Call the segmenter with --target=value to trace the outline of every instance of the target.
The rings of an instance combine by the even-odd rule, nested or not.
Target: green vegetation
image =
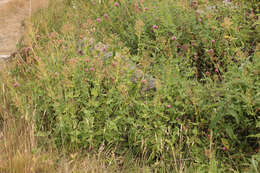
[[[200,0],[196,2],[177,0],[121,1],[67,0],[63,2],[52,2],[48,8],[38,11],[33,17],[27,33],[19,46],[20,52],[14,59],[8,72],[2,74],[0,95],[3,102],[0,106],[0,118],[5,119],[5,110],[18,118],[23,118],[33,124],[39,147],[44,147],[50,140],[57,148],[71,152],[86,151],[90,153],[107,152],[118,157],[126,157],[146,166],[155,172],[258,172],[260,168],[260,59],[259,3],[255,1],[235,1],[229,2]],[[145,77],[150,76],[155,80],[153,89],[143,90],[150,80]],[[129,62],[136,67],[129,70]],[[137,77],[137,71],[143,74]],[[104,56],[112,52],[111,56]]]

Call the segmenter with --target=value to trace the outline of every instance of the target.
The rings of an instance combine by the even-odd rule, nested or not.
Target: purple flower
[[[31,49],[30,47],[27,47],[26,50],[27,54]]]
[[[176,41],[178,39],[174,36],[172,36],[171,39],[172,41]]]
[[[146,6],[144,9],[144,11],[148,11],[149,10]]]
[[[188,48],[187,45],[184,44],[183,46],[183,50],[186,51],[187,51]]]
[[[198,3],[197,1],[193,1],[191,4],[191,6],[195,7],[199,4]]]
[[[213,43],[215,43],[215,40],[210,41]]]
[[[98,18],[96,20],[98,23],[102,21],[100,20],[102,19]]]
[[[116,1],[114,4],[115,7],[118,7],[119,5],[118,1],[117,3]]]
[[[83,71],[88,72],[89,71],[88,68],[84,68],[86,69]]]
[[[215,50],[212,49],[208,50],[208,53],[212,55],[213,53],[214,55],[214,51]]]
[[[218,73],[220,71],[218,69],[214,69],[216,70],[214,71]]]
[[[158,26],[157,25],[153,25],[153,29],[157,30],[158,28]]]
[[[208,71],[206,71],[206,75],[209,76],[210,74],[210,72]]]
[[[95,70],[94,67],[92,67],[88,70],[93,71]]]
[[[143,78],[142,83],[146,83],[146,80],[144,79]]]
[[[13,85],[14,88],[18,87],[19,85],[18,81],[17,83],[16,81]]]
[[[89,59],[85,59],[85,62],[88,63],[89,61]]]
[[[229,149],[227,147],[223,147],[222,149],[223,151],[227,151]]]
[[[106,12],[104,15],[104,18],[108,18],[108,14]]]
[[[53,76],[55,79],[58,75],[58,73],[56,72],[54,72]]]
[[[169,108],[171,108],[171,105],[166,106]]]
[[[80,48],[78,51],[78,54],[83,55],[83,52]]]

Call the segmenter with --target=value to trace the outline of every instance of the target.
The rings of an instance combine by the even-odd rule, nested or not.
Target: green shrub
[[[159,169],[180,171],[185,167],[189,167],[199,171],[237,171],[248,167],[253,164],[253,169],[257,169],[259,150],[260,119],[259,114],[260,103],[259,86],[260,69],[258,37],[259,33],[257,24],[259,20],[253,12],[249,13],[252,8],[250,3],[237,1],[232,3],[234,8],[224,6],[217,2],[218,9],[212,11],[204,6],[214,6],[215,3],[204,4],[200,0],[197,12],[194,6],[187,5],[182,1],[149,1],[143,3],[138,1],[123,1],[115,6],[114,1],[99,2],[95,1],[72,1],[76,6],[61,4],[59,10],[50,5],[48,10],[39,11],[33,18],[33,32],[30,36],[33,44],[27,57],[23,57],[26,63],[18,65],[12,72],[10,81],[4,82],[10,89],[14,105],[20,113],[29,114],[36,124],[36,133],[54,139],[58,147],[65,146],[68,150],[83,149],[96,151],[102,147],[112,149],[119,155],[131,152],[137,157],[146,158],[148,163]],[[151,75],[160,81],[156,87],[156,91],[140,92],[142,84],[146,82],[141,80],[136,83],[131,82],[132,71],[126,70],[128,66],[124,63],[125,58],[133,62],[146,73]],[[113,56],[106,61],[102,59],[103,54],[92,47],[100,41],[109,46],[107,51],[113,51]],[[78,40],[83,40],[82,50],[78,50],[77,44]],[[14,81],[19,83],[18,87],[12,87]],[[252,23],[255,27],[249,27]]]

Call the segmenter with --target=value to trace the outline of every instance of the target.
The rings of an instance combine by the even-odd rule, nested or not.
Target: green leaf
[[[228,115],[230,115],[235,118],[237,124],[239,124],[239,117],[237,116],[239,116],[237,112],[233,110],[229,110],[228,113]]]
[[[197,136],[198,135],[198,131],[197,128],[195,128],[192,130],[193,134]]]
[[[40,131],[36,133],[36,136],[39,137],[45,137],[50,135],[50,132],[44,132]]]
[[[237,137],[235,135],[231,126],[227,126],[226,129],[226,131],[232,140],[237,140]]]
[[[96,98],[98,96],[98,92],[96,88],[92,88],[94,89],[91,89],[91,93],[94,98]]]
[[[253,135],[248,135],[247,137],[260,138],[260,133]]]
[[[260,128],[260,121],[256,123],[256,127],[259,128]]]
[[[215,128],[217,123],[223,116],[224,115],[215,115],[217,116],[212,116],[210,123],[209,129],[210,128],[211,129]]]

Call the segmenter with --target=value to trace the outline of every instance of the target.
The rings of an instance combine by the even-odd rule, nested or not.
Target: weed
[[[127,155],[134,159],[138,159],[155,172],[233,172],[259,170],[259,102],[259,72],[260,67],[257,23],[259,19],[255,12],[257,8],[254,1],[234,1],[230,2],[214,1],[158,1],[76,1],[68,0],[63,2],[52,2],[47,9],[41,10],[32,17],[32,23],[25,37],[25,41],[21,43],[26,54],[18,54],[13,62],[14,66],[4,76],[3,84],[8,92],[2,94],[9,111],[25,116],[29,120],[34,122],[34,135],[43,137],[37,141],[43,146],[46,138],[50,138],[58,149],[64,149],[69,152],[78,151],[96,152],[107,151],[116,158]],[[153,87],[144,89],[150,83]]]

